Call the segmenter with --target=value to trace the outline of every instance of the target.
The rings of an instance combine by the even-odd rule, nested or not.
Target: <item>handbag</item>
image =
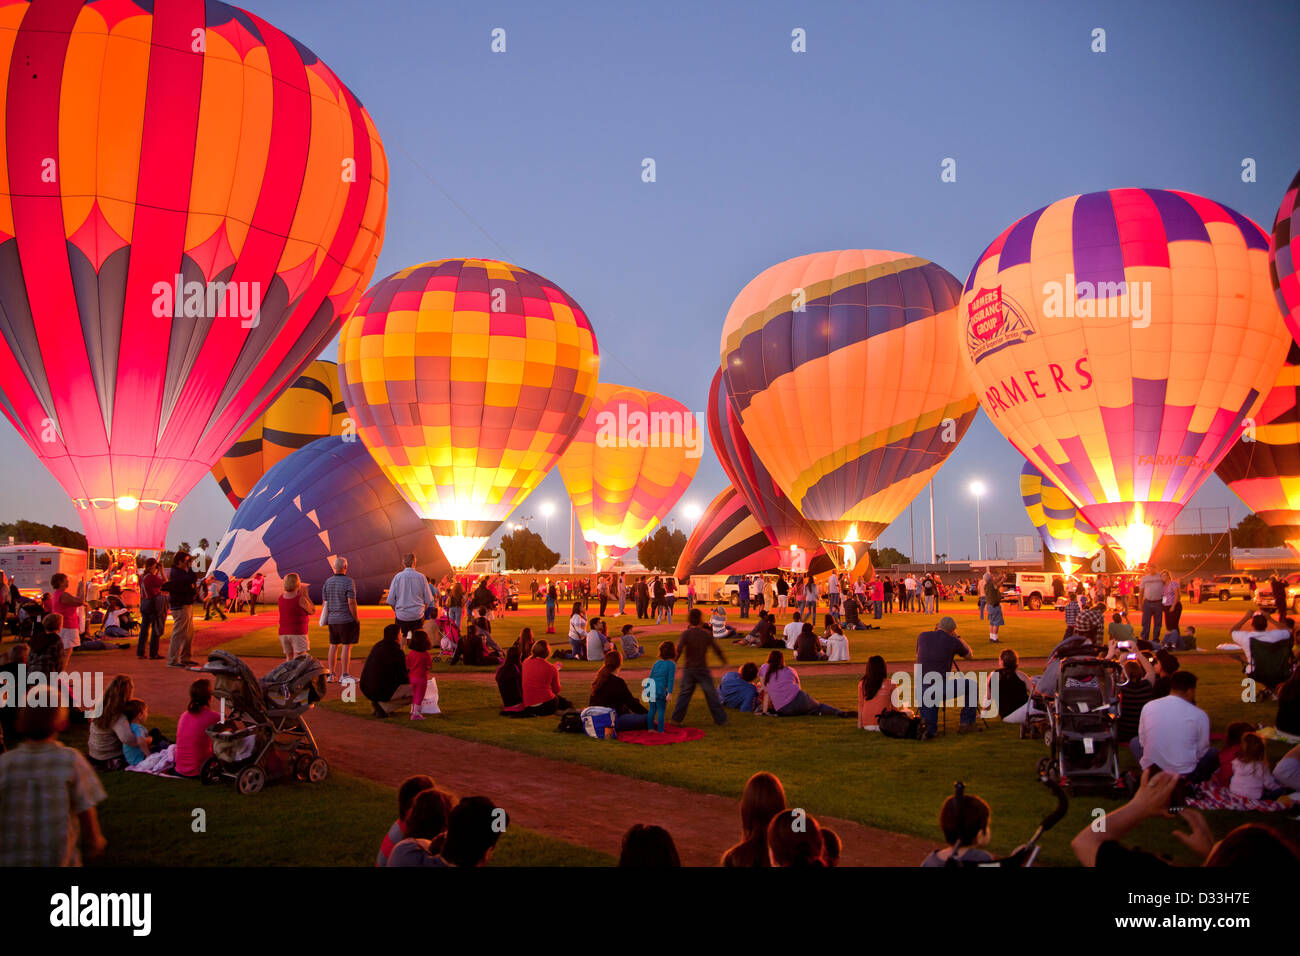
[[[924,723],[921,718],[911,716],[904,711],[892,710],[881,713],[878,718],[880,733],[884,736],[897,739],[911,739],[920,740],[924,734]]]

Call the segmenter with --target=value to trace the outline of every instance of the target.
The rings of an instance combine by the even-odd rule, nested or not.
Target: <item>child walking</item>
[[[430,650],[432,645],[427,633],[422,629],[416,629],[410,633],[408,650],[405,660],[411,688],[412,698],[410,720],[423,720],[424,716],[421,709],[428,683],[428,676],[432,661]]]
[[[661,732],[665,731],[667,702],[673,691],[676,667],[675,661],[676,653],[675,645],[670,641],[664,641],[659,648],[659,658],[655,663],[650,674],[650,683],[647,689],[648,698],[646,702],[648,706],[647,728],[652,731]]]

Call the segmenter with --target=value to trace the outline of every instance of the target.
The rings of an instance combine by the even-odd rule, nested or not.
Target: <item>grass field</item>
[[[273,783],[255,796],[241,796],[233,785],[204,786],[190,781],[117,771],[100,776],[108,797],[98,808],[101,826],[109,845],[104,855],[90,865],[102,867],[182,866],[373,866],[379,844],[397,813],[395,790],[364,779],[332,772],[321,784]],[[609,866],[617,862],[605,854],[511,825],[497,846],[491,866]],[[85,749],[85,725],[62,736],[64,743]],[[149,723],[170,736],[174,731],[174,720],[150,716]]]

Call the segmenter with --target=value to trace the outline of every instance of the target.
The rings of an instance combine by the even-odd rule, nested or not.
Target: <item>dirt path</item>
[[[672,832],[686,865],[716,865],[725,849],[739,838],[738,801],[600,771],[567,762],[524,754],[495,746],[414,731],[396,725],[317,708],[309,718],[312,730],[334,769],[395,787],[411,773],[428,772],[441,786],[463,795],[480,793],[500,800],[518,825],[617,857],[624,832],[635,823],[660,824]],[[121,671],[134,676],[137,696],[152,702],[159,713],[177,713],[194,675],[185,669],[167,667],[163,661],[140,662],[126,651],[86,653],[73,661],[86,668],[92,659],[102,662],[108,676]],[[844,844],[843,865],[914,865],[933,848],[932,842],[835,818],[818,817],[840,834]],[[202,661],[208,649],[270,622],[270,615],[215,623],[198,631],[194,644],[194,656]],[[261,674],[277,662],[269,658],[251,658],[248,663]],[[490,679],[491,675],[481,673],[456,679]]]

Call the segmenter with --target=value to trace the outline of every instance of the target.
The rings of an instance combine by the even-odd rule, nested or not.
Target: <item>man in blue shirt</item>
[[[745,712],[753,712],[758,695],[756,684],[758,673],[757,665],[752,662],[747,662],[736,671],[729,672],[723,676],[719,684],[719,695],[724,707],[732,708]]]
[[[390,585],[386,601],[394,609],[396,621],[404,637],[410,631],[422,627],[425,611],[433,601],[432,591],[427,578],[415,569],[416,559],[414,553],[408,553],[403,556],[404,569],[396,574]]]
[[[742,575],[738,582],[738,599],[740,611],[740,617],[743,619],[748,618],[750,598],[750,581],[747,575]]]
[[[938,706],[948,702],[945,683],[948,675],[953,669],[955,657],[969,658],[972,652],[968,644],[956,634],[957,624],[950,615],[939,620],[938,629],[920,634],[917,641],[916,656],[922,681],[915,691],[920,704],[918,709],[925,724],[927,738],[936,736],[938,728]],[[976,708],[969,704],[969,697],[963,696],[959,732],[964,732],[975,725]]]

